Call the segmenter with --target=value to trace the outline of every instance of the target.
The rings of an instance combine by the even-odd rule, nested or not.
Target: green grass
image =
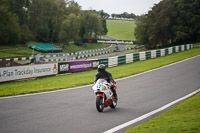
[[[17,45],[4,45],[0,46],[0,58],[4,58],[19,57],[30,57],[32,54],[32,49],[28,48],[28,44],[22,45],[23,44],[19,44]],[[71,53],[79,51],[94,49],[104,48],[109,46],[109,44],[86,44],[85,47],[79,46],[72,44],[70,44],[64,48],[63,53]],[[41,52],[34,51],[34,54],[45,54],[43,53],[39,53]]]
[[[176,106],[169,110],[170,111],[165,112],[151,120],[145,123],[139,125],[126,131],[125,133],[200,133],[200,93],[199,93],[191,98],[190,98]]]
[[[4,58],[17,57],[30,57],[32,54],[32,50],[27,48],[28,49],[19,49],[15,50],[17,49],[10,50],[6,50],[0,51],[0,58]],[[33,52],[36,54],[40,52],[35,52],[37,51]]]
[[[48,91],[66,88],[69,88],[77,86],[85,85],[93,83],[94,79],[94,77],[97,71],[95,70],[91,70],[93,71],[88,71],[77,73],[63,75],[53,76],[55,77],[39,78],[34,80],[30,80],[17,82],[13,82],[0,84],[0,96],[6,96],[24,94],[40,92]],[[132,75],[139,73],[156,68],[172,63],[191,57],[195,56],[200,54],[200,50],[199,48],[195,48],[195,49],[190,50],[178,53],[177,53],[163,57],[132,63],[106,69],[109,71],[113,74],[114,79],[120,78]]]
[[[118,40],[136,40],[134,34],[135,22],[133,21],[116,20],[115,20],[107,20],[107,25],[108,31],[107,35],[114,38]]]
[[[135,45],[127,45],[127,48],[135,48],[137,46]]]
[[[32,51],[29,47],[28,49],[28,44],[18,44],[14,45],[0,45],[0,58],[16,57],[28,57],[32,55]],[[35,50],[35,54],[36,54],[40,52],[36,52]]]
[[[73,45],[75,44],[70,44],[64,48],[63,53],[73,53],[74,52],[87,50],[96,49],[104,48],[110,46],[110,44],[97,44],[93,43],[95,44],[86,44],[85,47],[81,46]]]

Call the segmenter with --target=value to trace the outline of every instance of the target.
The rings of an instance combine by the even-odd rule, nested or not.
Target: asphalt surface
[[[116,109],[106,108],[103,113],[99,113],[96,109],[95,104],[95,96],[90,86],[81,87],[76,89],[65,90],[54,92],[19,97],[5,98],[0,98],[0,132],[3,133],[100,133],[131,120],[156,109],[171,102],[192,92],[200,88],[200,56],[166,67],[124,79],[117,80],[119,101]]]
[[[106,35],[102,35],[103,38],[109,40],[117,40],[114,38]]]

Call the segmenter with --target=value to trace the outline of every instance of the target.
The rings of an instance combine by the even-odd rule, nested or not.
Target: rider
[[[96,75],[95,80],[95,84],[97,80],[100,79],[104,79],[109,83],[112,85],[111,88],[112,91],[115,98],[116,100],[117,98],[116,90],[114,88],[114,81],[112,77],[112,74],[104,69],[106,68],[104,64],[100,64],[97,69],[98,69],[98,73]]]

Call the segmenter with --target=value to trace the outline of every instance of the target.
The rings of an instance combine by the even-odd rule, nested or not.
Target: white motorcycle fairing
[[[111,88],[111,86],[106,80],[102,79],[98,79],[94,86],[92,88],[96,96],[96,107],[99,112],[102,112],[105,106],[106,107],[111,106],[109,107],[114,108],[115,108],[117,104],[117,99],[116,101],[113,95],[113,93],[110,88]]]

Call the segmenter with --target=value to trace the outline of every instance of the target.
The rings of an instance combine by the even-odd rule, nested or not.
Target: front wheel
[[[103,112],[104,108],[103,98],[101,96],[97,96],[96,101],[96,107],[99,112]]]

